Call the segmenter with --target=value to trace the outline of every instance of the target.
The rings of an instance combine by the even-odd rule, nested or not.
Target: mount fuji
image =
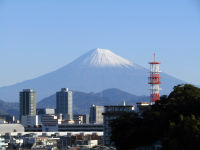
[[[76,60],[65,66],[55,71],[36,78],[31,80],[29,80],[9,86],[0,88],[0,98],[9,102],[14,102],[18,101],[18,93],[23,89],[30,88],[34,89],[37,93],[37,99],[40,100],[55,93],[55,92],[60,90],[62,87],[66,87],[72,90],[88,92],[97,92],[102,91],[105,89],[113,88],[117,88],[128,92],[137,95],[149,95],[149,90],[148,80],[149,70],[141,66],[131,62],[115,54],[109,50],[97,48],[97,49],[92,50],[76,59]],[[163,83],[161,86],[162,89],[161,94],[168,94],[176,84],[186,83],[182,81],[164,73],[161,73],[162,78],[161,81]]]

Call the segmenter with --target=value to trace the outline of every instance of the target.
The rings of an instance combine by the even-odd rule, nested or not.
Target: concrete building
[[[44,149],[51,150],[58,150],[57,146],[57,142],[61,139],[60,138],[48,137],[44,136],[46,137],[37,137],[36,136],[35,141],[32,147],[30,148],[33,149],[38,149],[43,150],[41,149],[46,150]]]
[[[67,132],[71,131],[72,132],[79,132],[77,131],[87,132],[85,131],[91,132],[95,131],[96,132],[103,132],[103,124],[59,124],[58,127],[58,131],[63,132],[63,131]]]
[[[81,115],[74,115],[73,118],[75,124],[83,124],[83,116]]]
[[[130,112],[134,112],[134,106],[125,106],[125,104],[121,106],[104,106],[105,110],[104,114],[103,112],[104,120],[104,125],[103,123],[104,131],[104,145],[107,146],[111,146],[115,144],[113,143],[112,143],[110,138],[111,136],[111,128],[110,124],[112,120],[117,118],[124,113]]]
[[[72,105],[72,93],[70,90],[69,92],[67,88],[62,88],[61,91],[57,92],[56,93],[56,113],[59,114],[63,114],[64,120],[73,120]]]
[[[19,95],[20,95],[19,101],[20,105],[20,110],[19,108],[20,112],[20,122],[21,120],[21,116],[28,116],[26,115],[32,116],[36,116],[36,92],[35,92],[31,89],[23,89],[23,91],[21,91]]]
[[[83,123],[85,124],[89,124],[89,115],[87,114],[83,114]]]
[[[38,123],[38,115],[34,116],[27,115],[25,116],[21,116],[21,124],[25,127],[29,127],[30,126],[31,127],[40,125]]]
[[[55,109],[51,108],[39,108],[36,110],[37,114],[37,115],[50,114],[55,114]]]
[[[77,114],[73,116],[74,123],[77,124],[89,124],[89,115],[87,114]]]
[[[20,124],[0,124],[0,134],[4,135],[6,133],[23,132],[24,132],[24,126]]]
[[[38,116],[38,124],[40,124],[41,126],[42,122],[42,116],[47,114],[51,114],[54,115],[55,113],[55,109],[51,108],[40,108],[36,110],[36,112]]]
[[[58,131],[58,124],[61,124],[62,122],[61,118],[60,120],[56,115],[52,115],[48,114],[46,115],[42,115],[42,130],[43,132],[47,132]]]
[[[90,114],[89,119],[90,117],[89,121],[90,119],[90,123],[101,124],[103,124],[103,117],[102,113],[104,112],[104,107],[103,106],[99,106],[91,105],[90,110]]]

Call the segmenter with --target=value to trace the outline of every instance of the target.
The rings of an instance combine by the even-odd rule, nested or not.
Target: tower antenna
[[[150,94],[151,104],[155,103],[155,101],[159,100],[159,92],[161,89],[159,87],[160,83],[161,84],[160,80],[161,76],[160,78],[159,74],[161,71],[159,69],[160,62],[156,62],[155,59],[155,52],[154,55],[154,62],[149,62],[150,66],[150,74],[149,78],[150,90]]]

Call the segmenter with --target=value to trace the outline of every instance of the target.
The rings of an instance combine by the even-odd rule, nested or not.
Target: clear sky
[[[0,0],[0,86],[10,85],[19,82],[36,77],[55,70],[69,63],[79,56],[90,50],[98,47],[109,49],[115,53],[131,61],[148,68],[148,62],[153,60],[153,53],[156,51],[157,59],[162,62],[161,70],[173,76],[193,84],[200,85],[200,0]]]

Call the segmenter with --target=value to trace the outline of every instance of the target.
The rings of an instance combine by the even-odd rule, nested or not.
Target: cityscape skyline
[[[200,72],[199,68],[200,64],[200,0],[170,0],[166,1],[154,0],[135,1],[131,0],[123,1],[108,0],[95,1],[87,0],[81,1],[27,0],[0,0],[0,50],[1,54],[0,65],[1,78],[0,83],[0,149],[50,149],[54,150],[65,149],[84,149],[111,150],[138,149],[150,150],[171,149],[198,149],[200,145],[200,110],[200,82],[199,78]]]
[[[0,45],[2,59],[0,59],[1,76],[0,87],[17,83],[25,80],[32,79],[39,76],[53,71],[71,62],[77,57],[89,50],[97,47],[109,49],[123,57],[146,68],[149,68],[148,63],[151,59],[155,51],[157,58],[162,64],[162,71],[166,72],[171,75],[177,78],[196,85],[200,85],[199,77],[200,71],[196,69],[200,66],[199,58],[200,56],[199,48],[200,34],[199,5],[198,1],[179,0],[175,2],[171,0],[167,2],[162,2],[155,0],[150,2],[146,1],[142,2],[128,1],[125,3],[121,1],[116,2],[111,0],[111,1],[92,2],[88,0],[79,3],[62,1],[58,3],[51,1],[36,2],[31,1],[27,2],[22,0],[18,1],[0,1],[0,20],[2,23],[0,26]]]

